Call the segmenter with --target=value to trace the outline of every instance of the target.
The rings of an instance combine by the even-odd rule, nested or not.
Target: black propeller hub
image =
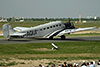
[[[75,28],[74,23],[73,25],[70,21],[70,18],[68,18],[68,22],[66,23],[65,24],[66,28],[69,29],[74,29]]]

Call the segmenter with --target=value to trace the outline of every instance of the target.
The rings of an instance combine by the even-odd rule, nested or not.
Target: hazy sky
[[[0,17],[36,17],[36,18],[40,17],[44,18],[45,17],[55,17],[57,18],[62,17],[60,18],[65,17],[78,17],[80,14],[82,17],[91,16],[100,16],[100,0],[0,0]]]

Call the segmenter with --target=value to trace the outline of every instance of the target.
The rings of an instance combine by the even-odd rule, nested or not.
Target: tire
[[[51,40],[54,38],[52,37],[48,38]]]
[[[61,38],[63,40],[67,39],[66,38],[65,35],[62,35]]]

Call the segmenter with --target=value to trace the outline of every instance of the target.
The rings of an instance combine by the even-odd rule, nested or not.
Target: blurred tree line
[[[24,18],[24,21],[31,21],[29,22],[34,21],[43,21],[47,22],[52,21],[67,21],[69,19],[67,18]],[[81,21],[85,21],[83,20],[88,21],[100,21],[100,17],[95,18],[97,19],[91,18],[81,18]],[[14,22],[15,21],[19,21],[21,19],[17,19],[13,17],[14,18],[7,18],[8,22],[10,21]],[[79,21],[79,18],[70,18],[71,21]]]

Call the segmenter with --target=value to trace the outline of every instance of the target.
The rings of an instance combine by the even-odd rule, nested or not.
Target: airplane
[[[70,22],[70,18],[67,23],[66,23],[62,21],[55,21],[44,24],[38,26],[32,27],[14,27],[13,29],[9,23],[8,24],[4,24],[2,28],[3,32],[3,36],[7,39],[10,40],[14,38],[29,38],[30,37],[39,38],[43,37],[41,38],[46,38],[53,39],[55,35],[56,36],[61,37],[61,39],[66,39],[65,34],[69,34],[75,32],[81,31],[88,30],[96,29],[96,27],[92,27],[80,28],[75,28],[75,26]]]

